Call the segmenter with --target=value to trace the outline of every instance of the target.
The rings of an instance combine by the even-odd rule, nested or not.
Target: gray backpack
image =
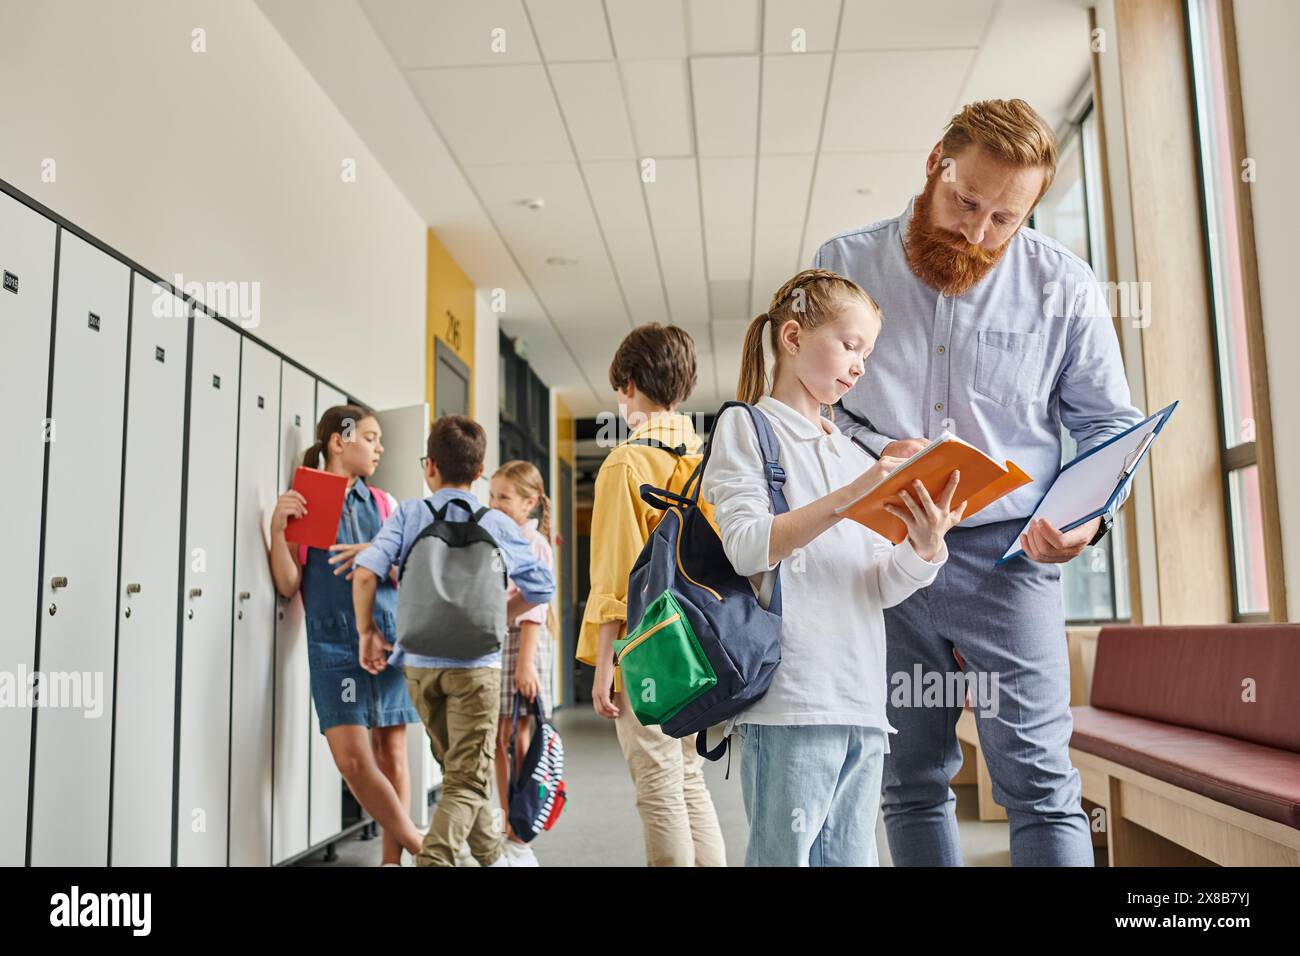
[[[478,523],[488,509],[481,506],[466,522],[446,521],[447,504],[436,510],[427,498],[424,502],[433,514],[433,522],[420,532],[408,552],[400,568],[397,625],[398,644],[405,652],[422,656],[472,660],[499,651],[506,633],[506,571],[493,536]]]

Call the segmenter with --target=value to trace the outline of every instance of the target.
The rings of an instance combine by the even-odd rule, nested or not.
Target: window
[[[1035,211],[1033,227],[1054,238],[1091,265],[1099,281],[1107,281],[1106,235],[1101,200],[1101,162],[1096,115],[1088,101],[1062,136],[1054,182]],[[1061,568],[1066,623],[1075,624],[1130,619],[1127,555],[1123,523],[1117,520],[1110,533]],[[1071,460],[1077,453],[1077,445],[1067,431],[1062,428],[1062,463]]]
[[[1210,303],[1214,326],[1221,425],[1220,435],[1233,575],[1234,615],[1237,620],[1267,619],[1269,608],[1264,522],[1256,442],[1256,424],[1250,367],[1250,344],[1246,303],[1247,283],[1257,281],[1244,267],[1237,200],[1239,178],[1247,161],[1235,158],[1244,145],[1234,145],[1232,131],[1233,116],[1229,100],[1223,10],[1220,0],[1187,0],[1187,22],[1195,106]]]

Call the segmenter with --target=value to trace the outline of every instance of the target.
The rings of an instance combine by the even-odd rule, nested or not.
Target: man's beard
[[[938,176],[937,172],[928,179],[923,193],[914,200],[913,212],[904,244],[907,260],[912,272],[926,284],[947,295],[960,295],[979,283],[1000,260],[1009,245],[1010,239],[993,252],[968,242],[962,234],[944,229],[932,224],[932,203]]]

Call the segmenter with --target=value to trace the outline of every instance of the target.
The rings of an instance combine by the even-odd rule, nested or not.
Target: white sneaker
[[[415,867],[416,865],[414,858],[409,852],[404,849],[402,849],[400,857],[400,863],[396,865],[403,867]]]
[[[493,863],[488,865],[490,867],[507,867],[511,865],[507,853],[503,851]]]
[[[510,866],[527,867],[540,867],[539,863],[532,848],[525,844],[521,844],[507,840],[504,845],[503,858],[507,859]]]
[[[387,867],[400,867],[402,864],[394,863],[382,863],[380,868]]]

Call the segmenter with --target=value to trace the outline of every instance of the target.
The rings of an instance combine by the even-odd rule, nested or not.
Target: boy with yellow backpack
[[[630,431],[628,439],[611,450],[597,475],[591,529],[590,590],[575,657],[596,668],[592,704],[599,715],[614,720],[620,746],[628,764],[643,825],[647,860],[649,866],[726,866],[725,849],[716,813],[703,776],[703,758],[697,754],[695,737],[667,737],[658,726],[643,726],[633,713],[614,663],[613,643],[626,633],[628,576],[663,512],[642,501],[640,490],[643,483],[680,494],[700,461],[701,442],[688,416],[674,411],[692,393],[697,381],[695,348],[691,336],[681,328],[651,323],[634,328],[622,341],[610,365],[609,378]]]

